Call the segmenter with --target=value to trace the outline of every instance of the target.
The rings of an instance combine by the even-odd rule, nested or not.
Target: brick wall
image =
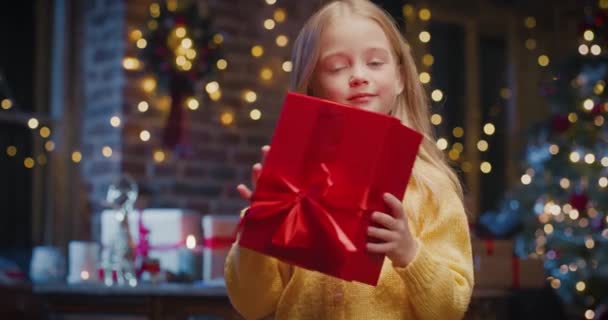
[[[151,206],[189,208],[203,213],[235,214],[247,204],[238,197],[235,189],[237,184],[243,182],[249,183],[251,165],[259,160],[261,146],[269,142],[285,92],[289,75],[281,66],[285,60],[289,60],[291,45],[302,23],[312,12],[314,4],[291,1],[280,1],[270,6],[263,0],[207,1],[214,26],[224,37],[222,49],[229,66],[223,71],[217,70],[199,85],[200,97],[205,96],[204,85],[210,81],[218,81],[222,91],[222,98],[215,102],[206,97],[195,111],[187,110],[193,152],[190,157],[181,158],[167,154],[163,162],[154,161],[153,153],[159,149],[162,132],[168,114],[167,99],[162,92],[147,93],[142,88],[142,80],[147,74],[142,70],[125,70],[121,64],[124,56],[137,56],[137,48],[130,36],[136,29],[143,30],[148,20],[150,0],[122,1],[94,1],[87,10],[85,51],[87,55],[84,68],[87,89],[83,138],[83,172],[91,187],[90,196],[94,202],[103,199],[110,179],[124,172],[134,177],[140,185],[154,191]],[[283,8],[287,14],[287,19],[272,30],[266,30],[262,21],[272,17],[276,8]],[[226,126],[220,123],[220,114],[227,109],[235,113],[234,125]],[[257,93],[257,101],[248,104],[242,97],[242,92],[247,89]],[[259,58],[253,58],[250,53],[252,45],[263,45],[265,54]],[[278,34],[285,34],[289,40],[288,46],[280,47],[274,42]],[[274,72],[271,80],[262,80],[259,76],[260,70],[266,67]],[[262,110],[261,120],[250,120],[249,113],[253,107]],[[151,132],[151,139],[145,143],[138,137],[142,129]],[[114,152],[109,159],[102,156],[101,147],[108,145]],[[111,127],[109,119],[116,115],[122,120],[119,128]],[[149,110],[142,113],[136,107],[141,101],[149,102]]]

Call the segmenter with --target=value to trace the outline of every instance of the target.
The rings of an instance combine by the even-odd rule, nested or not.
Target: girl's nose
[[[361,85],[368,84],[368,81],[364,76],[355,74],[353,76],[352,74],[349,80],[349,86],[352,87],[356,87]]]

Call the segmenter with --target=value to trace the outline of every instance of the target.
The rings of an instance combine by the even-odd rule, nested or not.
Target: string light
[[[561,178],[559,183],[562,188],[564,189],[568,189],[570,186],[570,180],[566,178]]]
[[[548,66],[550,61],[548,56],[543,54],[538,57],[538,64],[543,67],[544,67]]]
[[[40,154],[39,156],[38,154],[37,161],[39,165],[45,165],[47,163],[47,159],[45,155],[44,154]]]
[[[583,38],[587,41],[593,41],[594,37],[594,34],[592,30],[586,30],[583,35]]]
[[[197,110],[199,107],[199,101],[195,98],[191,97],[189,98],[188,98],[186,103],[188,108],[191,110]]]
[[[288,39],[287,36],[283,35],[279,35],[278,37],[277,35],[276,42],[277,46],[281,47],[285,47],[288,43]]]
[[[249,114],[251,119],[254,120],[259,120],[261,117],[261,111],[258,109],[252,109]]]
[[[595,44],[591,46],[590,51],[592,54],[597,56],[598,55],[601,53],[601,47],[599,45]]]
[[[121,122],[120,118],[117,116],[113,116],[112,118],[111,116],[110,122],[111,126],[116,128],[120,126]]]
[[[431,19],[431,11],[428,9],[424,8],[419,11],[419,18],[423,21],[427,21]]]
[[[452,131],[454,137],[459,138],[460,138],[464,135],[464,131],[462,127],[455,127]]]
[[[430,54],[429,55],[428,53],[424,55],[422,61],[425,66],[429,67],[433,65],[434,61],[434,57]]]
[[[51,132],[51,131],[48,127],[44,126],[45,127],[41,127],[39,133],[40,131],[40,136],[43,138],[48,138],[50,136]]]
[[[262,56],[264,52],[264,51],[263,47],[259,45],[256,45],[251,48],[251,55],[254,57],[258,58]]]
[[[589,99],[586,99],[583,103],[583,108],[587,111],[591,111],[593,109],[594,105],[594,104],[593,100]]]
[[[153,154],[154,161],[157,163],[160,163],[164,161],[166,157],[164,152],[161,150],[156,150]]]
[[[543,228],[543,230],[547,235],[551,234],[554,230],[554,226],[553,228],[552,224],[545,224]]]
[[[574,151],[572,153],[571,151],[569,158],[571,162],[576,163],[580,160],[580,154],[578,152]]]
[[[534,17],[530,16],[525,18],[524,23],[525,27],[529,29],[532,29],[536,27],[536,19]]]
[[[291,72],[293,68],[293,65],[291,61],[284,61],[282,65],[282,67],[283,71],[287,72]]]
[[[246,102],[251,103],[255,102],[257,99],[257,95],[254,91],[248,90],[246,90],[243,94],[243,98]]]
[[[593,310],[589,309],[587,311],[586,309],[584,316],[585,314],[585,318],[590,320],[595,318],[595,312]]]
[[[275,21],[279,23],[281,23],[285,21],[286,17],[286,11],[280,8],[278,9],[276,9],[273,16]]]
[[[440,125],[442,122],[442,116],[439,114],[433,114],[431,117],[431,123],[434,125]]]
[[[437,89],[436,89],[431,93],[431,97],[433,101],[438,102],[442,100],[443,98],[443,92],[441,90]]]
[[[484,133],[489,136],[494,134],[495,132],[495,126],[491,123],[486,123],[483,128]]]
[[[607,167],[608,167],[608,157],[603,157],[601,160],[601,162],[602,166]]]
[[[146,101],[142,101],[138,103],[138,111],[144,113],[142,112],[146,112],[149,108],[149,104]]]
[[[532,38],[530,38],[525,41],[525,47],[529,50],[534,50],[536,47],[536,40]]]
[[[590,153],[589,153],[585,155],[584,160],[587,164],[593,164],[595,161],[595,155]]]
[[[29,169],[33,168],[35,166],[35,162],[33,158],[29,157],[26,157],[24,160],[24,166]]]
[[[13,157],[16,156],[17,152],[17,148],[16,147],[11,145],[12,146],[8,146],[6,152],[9,157]]]
[[[580,281],[576,283],[576,290],[580,292],[584,291],[586,288],[586,284],[582,281]]]
[[[6,98],[2,100],[0,104],[3,110],[9,110],[13,105],[13,104],[11,100],[7,98]]]
[[[147,44],[147,43],[146,39],[142,39],[144,38],[137,40],[136,45],[139,49],[143,49],[146,48]]]
[[[569,112],[568,118],[569,122],[574,123],[578,120],[578,117],[576,113],[571,112],[570,114]]]
[[[431,77],[429,73],[427,72],[422,72],[421,74],[420,72],[419,78],[420,82],[424,84],[428,84],[431,80]]]
[[[436,143],[438,148],[441,150],[446,150],[448,145],[448,143],[446,139],[444,138],[439,138]]]
[[[71,157],[73,162],[75,163],[79,163],[82,159],[82,154],[78,151],[73,151]]]
[[[150,140],[151,136],[150,132],[146,130],[142,130],[139,135],[140,139],[145,142]]]
[[[263,67],[261,71],[260,72],[260,78],[263,80],[267,80],[267,81],[272,79],[273,75],[273,73],[271,69],[266,67],[264,69]]]
[[[222,44],[224,40],[224,37],[220,34],[215,34],[213,38],[213,42],[218,45]]]
[[[52,141],[46,141],[44,146],[47,151],[50,152],[54,151],[55,147],[55,143]]]
[[[549,152],[553,155],[557,155],[559,152],[559,146],[555,144],[552,144],[549,148]]]
[[[147,77],[142,80],[142,87],[144,91],[148,93],[152,93],[156,88],[157,84],[155,79],[151,77]]]
[[[490,173],[492,169],[492,167],[490,163],[486,161],[485,161],[481,163],[480,168],[481,172],[482,172],[486,174]]]
[[[35,118],[30,118],[28,121],[28,127],[31,129],[36,129],[39,125],[39,121]]]
[[[227,68],[228,64],[226,60],[224,59],[218,59],[218,61],[216,63],[217,68],[220,70],[225,70]]]
[[[608,187],[608,178],[604,177],[601,177],[598,181],[598,185],[602,188],[604,188]]]
[[[214,92],[218,91],[220,87],[219,88],[219,83],[215,81],[210,81],[212,82],[207,83],[205,87],[205,89],[207,92],[207,93],[211,94]]]
[[[232,112],[228,111],[225,111],[221,113],[220,118],[220,122],[225,126],[227,126],[233,124],[234,120],[234,115]]]
[[[525,185],[529,185],[530,184],[532,179],[530,175],[526,174],[522,175],[521,179],[521,183]]]
[[[263,24],[265,29],[270,30],[274,29],[274,28],[276,24],[274,20],[270,19],[266,19]]]
[[[140,62],[137,58],[131,57],[125,57],[123,60],[123,68],[127,70],[137,70],[141,67],[141,63]]]
[[[407,4],[402,7],[402,13],[405,17],[410,18],[412,18],[414,15],[414,9],[412,5]]]
[[[274,5],[276,2],[276,0],[266,0],[266,3],[269,5]]]
[[[109,158],[111,157],[113,152],[112,148],[108,146],[104,146],[102,149],[102,153],[104,157]]]
[[[424,43],[428,43],[431,39],[431,34],[427,31],[423,31],[419,33],[419,40]]]
[[[479,151],[483,152],[487,151],[489,146],[487,141],[482,139],[477,142],[477,147]]]
[[[142,38],[143,35],[141,31],[142,30],[136,29],[132,31],[131,31],[129,35],[129,36],[132,41],[136,41]]]

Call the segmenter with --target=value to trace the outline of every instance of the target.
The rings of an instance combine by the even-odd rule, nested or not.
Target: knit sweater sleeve
[[[416,319],[461,319],[468,308],[474,284],[471,245],[468,223],[462,202],[455,192],[446,190],[436,205],[431,205],[427,202],[419,208],[425,212],[418,212],[420,223],[414,229],[418,248],[414,260],[406,267],[393,267],[403,280],[406,293],[407,305],[412,308]]]

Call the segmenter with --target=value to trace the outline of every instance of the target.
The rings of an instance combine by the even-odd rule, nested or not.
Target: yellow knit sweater
[[[426,198],[410,183],[405,195],[411,210],[407,210],[410,227],[418,242],[418,251],[413,261],[406,268],[394,267],[387,258],[382,269],[379,282],[376,287],[354,282],[348,282],[316,272],[288,265],[278,260],[238,246],[238,241],[232,247],[225,264],[225,279],[230,300],[238,312],[247,319],[273,318],[278,319],[350,319],[380,320],[405,319],[436,319],[441,320],[462,319],[469,303],[473,286],[473,270],[470,239],[467,218],[461,201],[457,195],[447,187],[438,194],[436,202]]]

